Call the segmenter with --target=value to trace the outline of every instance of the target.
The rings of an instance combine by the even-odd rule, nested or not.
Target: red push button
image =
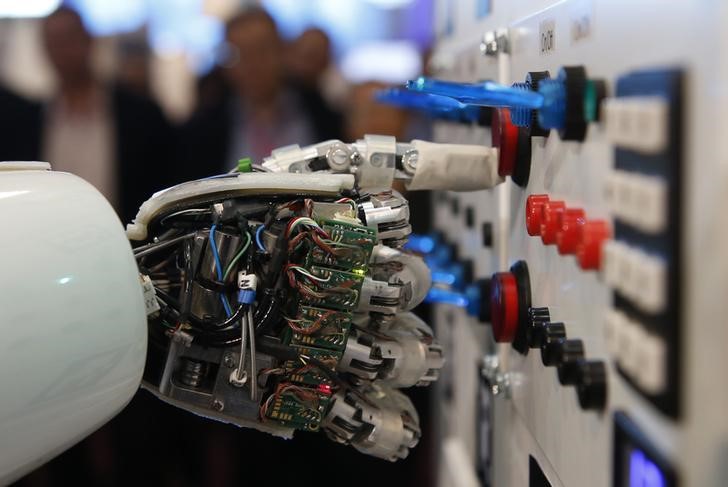
[[[527,233],[531,236],[536,236],[540,235],[543,212],[543,205],[549,201],[548,195],[542,194],[535,194],[528,197],[526,203],[526,216],[525,214]]]
[[[585,270],[598,270],[601,266],[602,245],[611,235],[611,231],[607,222],[602,220],[591,220],[585,222],[582,228],[582,237],[577,249],[577,259],[581,268]]]
[[[561,228],[562,220],[562,214],[566,208],[564,201],[549,201],[543,205],[543,213],[540,231],[542,242],[548,245],[556,244],[557,235]]]
[[[519,313],[518,290],[516,277],[510,272],[495,273],[491,282],[491,318],[493,334],[496,342],[509,342],[513,341],[518,327]]]
[[[518,149],[518,127],[512,124],[510,112],[507,108],[493,109],[491,129],[492,139],[492,146],[499,149],[499,156],[498,172],[501,177],[512,175],[514,171]]]
[[[557,247],[560,254],[571,254],[576,253],[579,244],[581,240],[582,227],[586,220],[586,216],[584,210],[575,208],[568,208],[563,211],[561,219],[561,228],[556,238]]]

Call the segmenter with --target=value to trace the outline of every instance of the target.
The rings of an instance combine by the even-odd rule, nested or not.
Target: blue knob
[[[511,109],[511,122],[515,125],[519,127],[530,127],[532,115],[531,117],[532,110],[528,108],[520,107],[515,108]],[[525,91],[530,91],[529,86],[525,83],[515,83],[511,86],[515,89],[519,89]]]
[[[566,108],[566,89],[564,81],[560,77],[556,79],[542,80],[539,86],[539,93],[543,95],[544,100],[543,105],[538,113],[538,121],[540,126],[545,129],[561,129],[565,126]]]
[[[407,88],[414,91],[450,97],[461,102],[474,105],[498,107],[520,107],[532,109],[539,109],[543,102],[543,96],[533,91],[510,87],[489,81],[485,81],[477,83],[464,83],[445,81],[424,77],[420,77],[415,80],[407,81]]]

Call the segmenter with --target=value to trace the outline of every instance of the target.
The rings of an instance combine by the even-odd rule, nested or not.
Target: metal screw
[[[402,159],[403,166],[406,172],[410,174],[414,174],[416,172],[419,155],[418,151],[413,149],[409,149],[403,154]]]
[[[343,144],[337,144],[328,149],[326,156],[329,167],[334,170],[342,170],[348,168],[351,163],[350,157],[351,153],[348,147]]]
[[[499,53],[510,53],[510,47],[506,28],[498,31],[492,31],[485,33],[480,45],[480,50],[483,55],[488,56],[495,56]]]
[[[228,368],[231,368],[235,366],[235,361],[234,357],[230,354],[225,354],[223,358],[223,365]]]
[[[481,365],[481,374],[485,382],[489,387],[491,392],[494,396],[504,395],[506,398],[510,397],[510,391],[511,385],[510,374],[500,370],[499,360],[497,355],[486,355],[483,359]]]
[[[217,411],[219,412],[224,410],[224,403],[222,400],[218,399],[214,399],[212,403],[212,408]]]

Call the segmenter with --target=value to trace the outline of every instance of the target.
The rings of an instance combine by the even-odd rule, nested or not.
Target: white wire
[[[247,337],[248,331],[247,320],[248,316],[245,314],[243,314],[240,325],[241,327],[241,346],[238,366],[237,371],[237,380],[240,381],[243,379],[243,375],[245,370],[245,358],[247,347]]]
[[[329,277],[323,278],[319,277],[312,274],[303,268],[298,266],[291,266],[290,269],[294,270],[316,281],[321,282],[327,282],[331,279],[331,275],[327,276]]]
[[[250,356],[251,372],[249,380],[250,386],[250,397],[252,401],[257,401],[257,381],[256,358],[255,337],[253,313],[253,306],[251,305],[248,310],[247,315],[247,323],[250,346]]]

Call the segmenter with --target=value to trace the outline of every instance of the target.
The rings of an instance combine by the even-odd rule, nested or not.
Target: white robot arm
[[[430,285],[429,271],[422,260],[401,250],[410,231],[408,202],[390,186],[397,178],[413,189],[481,190],[499,183],[496,150],[478,146],[441,145],[420,141],[399,145],[391,137],[369,136],[351,145],[331,141],[305,148],[294,146],[275,151],[256,172],[234,173],[187,183],[159,192],[143,204],[125,236],[112,209],[92,187],[72,175],[51,172],[43,163],[0,163],[0,213],[10,234],[2,254],[6,285],[1,298],[4,342],[0,405],[0,482],[9,482],[72,445],[118,412],[141,385],[164,401],[208,417],[290,438],[295,430],[323,431],[334,441],[350,444],[362,452],[393,461],[405,457],[420,435],[417,413],[398,388],[430,384],[445,360],[428,326],[408,312],[423,299]]]

